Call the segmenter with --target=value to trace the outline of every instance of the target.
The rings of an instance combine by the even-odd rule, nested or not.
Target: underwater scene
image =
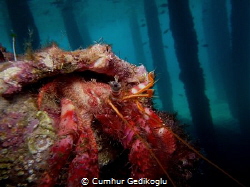
[[[174,187],[249,186],[250,148],[250,0],[244,0],[19,0],[0,0],[0,162],[0,186],[12,187],[17,186],[21,187],[38,186],[44,187],[83,186],[165,186]]]

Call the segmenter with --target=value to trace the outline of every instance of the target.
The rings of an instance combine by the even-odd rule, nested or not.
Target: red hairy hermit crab
[[[177,125],[173,115],[164,114],[157,112],[152,108],[150,99],[153,95],[154,76],[153,72],[148,73],[143,66],[132,65],[114,55],[109,45],[96,44],[86,49],[66,52],[54,45],[33,54],[32,58],[20,57],[14,62],[10,61],[0,64],[0,91],[1,95],[0,136],[1,145],[0,166],[0,182],[9,186],[81,186],[81,178],[91,179],[100,177],[100,170],[117,158],[120,154],[113,145],[118,144],[124,149],[129,151],[127,158],[130,164],[129,171],[129,176],[135,179],[145,178],[150,179],[159,179],[163,177],[175,186],[178,182],[176,178],[190,178],[193,164],[197,159],[197,152],[181,138],[183,132]]]

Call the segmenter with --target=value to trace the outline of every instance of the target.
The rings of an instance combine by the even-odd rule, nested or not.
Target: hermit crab
[[[202,156],[191,146],[186,142],[184,134],[178,126],[176,121],[172,115],[160,113],[153,109],[151,101],[153,95],[154,75],[153,71],[148,73],[144,67],[132,65],[116,56],[109,45],[101,44],[96,44],[86,49],[66,52],[54,45],[33,54],[32,58],[18,57],[19,61],[2,63],[0,67],[0,90],[2,103],[0,121],[1,154],[0,159],[1,170],[0,177],[1,182],[9,186],[80,186],[83,178],[91,179],[100,177],[100,169],[116,159],[119,155],[112,144],[119,144],[122,149],[128,151],[127,159],[129,163],[129,176],[135,179],[145,178],[150,179],[158,179],[164,176],[174,187],[179,183],[180,178],[186,179],[191,177],[194,163]],[[89,186],[94,185],[90,181]]]

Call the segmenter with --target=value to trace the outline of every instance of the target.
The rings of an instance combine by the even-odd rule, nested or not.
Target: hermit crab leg
[[[165,126],[163,127],[167,129],[167,130],[171,132],[174,136],[191,150],[194,152],[201,158],[217,169],[237,183],[239,185],[244,187],[245,186],[232,176],[217,165],[208,159],[200,153],[193,147],[184,140],[179,136],[175,133],[169,128]],[[148,73],[148,77],[149,83],[144,87],[138,91],[130,95],[126,96],[125,96],[121,99],[124,100],[141,97],[152,97],[153,95],[153,89],[149,89],[153,86],[154,82],[154,76],[153,72]],[[145,142],[145,145],[150,152],[150,153],[155,159],[163,171],[167,176],[172,184],[175,186],[173,181],[171,179],[167,172],[162,165],[159,160],[146,143],[146,142],[138,133],[134,132],[138,138],[144,142]],[[144,114],[146,115],[157,123],[159,123],[159,121],[155,119],[147,113],[141,103],[137,100],[136,99],[136,104],[138,109]],[[126,120],[116,107],[113,105],[111,101],[108,101],[108,103],[113,109],[117,114],[127,125],[132,127],[130,123]],[[148,92],[146,93],[142,94],[144,93],[142,92]]]
[[[169,128],[167,126],[163,126],[168,130],[180,141],[185,145],[191,150],[195,153],[201,158],[220,171],[227,176],[233,180],[238,184],[239,184],[239,185],[244,187],[245,186],[236,179],[224,170],[214,163],[208,159],[200,153],[192,146],[189,144],[179,136],[175,133]],[[142,105],[139,101],[136,101],[136,104],[138,108],[141,112],[149,117],[157,123],[159,123],[159,121],[158,121],[151,116],[145,112],[145,110]]]
[[[185,145],[191,150],[195,153],[201,158],[214,167],[230,178],[234,181],[240,186],[244,187],[246,186],[239,181],[224,170],[204,156],[192,146],[183,139],[178,135],[171,130],[171,129],[166,126],[163,126],[167,129],[181,142]],[[152,118],[152,120],[154,120],[157,124],[158,122],[158,121]],[[145,111],[144,114],[149,116],[150,117]]]
[[[143,144],[143,145],[149,153],[155,160],[162,170],[174,187],[176,187],[176,186],[166,170],[157,157],[153,152],[149,145],[148,144],[140,134],[138,134],[135,130],[134,132],[137,137],[138,139],[139,140],[135,143],[139,145],[141,141]],[[133,127],[124,117],[119,111],[113,104],[110,100],[107,100],[107,102],[116,113],[123,121],[129,128],[133,130],[134,129]]]
[[[72,186],[76,187],[81,186],[80,182],[83,177],[89,178],[98,177],[99,173],[98,162],[97,154],[98,155],[97,145],[96,144],[94,135],[90,127],[88,120],[82,120],[80,116],[77,112],[75,107],[73,103],[70,99],[63,98],[61,102],[61,114],[59,128],[59,138],[51,148],[51,156],[48,161],[50,167],[48,172],[44,173],[43,179],[40,184],[40,187],[50,187],[54,186],[57,180],[57,176],[59,175],[60,171],[67,161],[72,151],[76,152],[76,155],[69,167],[68,186]],[[75,151],[74,149],[74,143],[75,144]]]
[[[92,130],[89,125],[83,124],[87,126],[83,127],[83,128],[78,141],[77,141],[75,150],[76,154],[75,158],[72,161],[69,168],[68,185],[70,187],[78,187],[82,186],[80,182],[82,178],[86,178],[91,179],[99,176],[98,157],[98,151],[94,135]],[[89,186],[94,186],[93,184],[89,184]]]
[[[49,163],[50,169],[49,167],[49,172],[44,173],[43,179],[42,180],[40,184],[40,187],[47,187],[54,186],[56,182],[59,172],[66,162],[71,152],[74,143],[73,143],[75,138],[77,129],[77,125],[75,121],[73,120],[75,115],[74,111],[74,107],[71,102],[71,101],[67,99],[63,99],[61,103],[62,109],[61,116],[61,120],[59,126],[59,138],[56,142],[51,149],[51,156],[48,161]]]

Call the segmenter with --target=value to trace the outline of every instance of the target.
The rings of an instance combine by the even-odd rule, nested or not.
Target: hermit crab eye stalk
[[[121,84],[118,82],[112,81],[110,84],[111,87],[113,92],[119,92],[121,89]]]
[[[122,85],[121,87],[121,85],[118,81],[118,77],[115,76],[115,81],[112,81],[108,84],[110,85],[112,90],[112,94],[114,97],[118,97],[120,94]]]

